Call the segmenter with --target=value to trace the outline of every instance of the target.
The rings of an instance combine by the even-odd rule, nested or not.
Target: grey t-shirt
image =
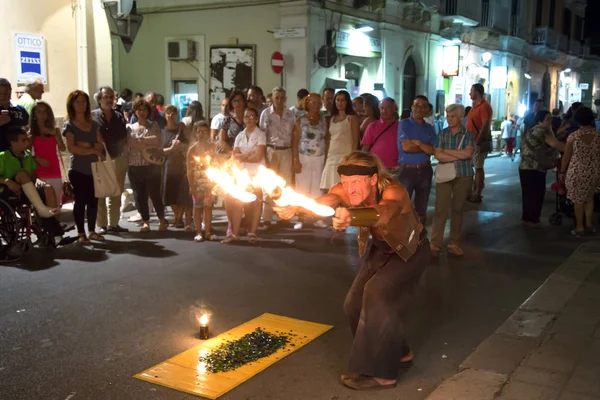
[[[97,134],[98,126],[96,122],[92,120],[92,126],[90,131],[84,131],[78,128],[68,120],[63,127],[63,136],[67,137],[65,133],[69,132],[73,134],[76,142],[96,143],[97,139]],[[71,154],[71,164],[70,169],[86,175],[92,175],[91,163],[99,161],[97,155],[75,155]]]

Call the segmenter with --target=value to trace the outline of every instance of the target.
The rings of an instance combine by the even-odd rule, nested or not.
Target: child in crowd
[[[213,198],[212,193],[213,185],[206,175],[205,171],[210,165],[210,161],[214,159],[217,155],[214,143],[211,140],[211,132],[209,123],[205,120],[194,123],[193,130],[197,142],[189,148],[187,155],[187,177],[190,189],[190,193],[193,198],[193,217],[196,231],[196,235],[193,241],[200,242],[207,240],[213,241],[217,239],[216,235],[212,234],[212,218]],[[204,235],[202,231],[202,223],[204,220]]]

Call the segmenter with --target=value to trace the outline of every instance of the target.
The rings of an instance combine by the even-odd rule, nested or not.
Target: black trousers
[[[522,220],[525,221],[535,223],[539,223],[546,190],[546,171],[543,172],[535,170],[519,170],[520,180],[522,192]]]
[[[156,165],[148,165],[144,166],[130,166],[128,169],[128,176],[132,188],[137,208],[144,222],[149,221],[150,217],[148,200],[151,199],[158,218],[162,221],[164,218],[164,207],[161,194],[161,167]]]
[[[397,379],[401,360],[410,350],[404,336],[403,316],[412,300],[414,290],[423,272],[432,260],[429,242],[425,239],[414,256],[407,262],[402,261],[388,246],[372,245],[347,295],[344,306],[354,338],[347,372],[387,379]]]
[[[69,179],[73,187],[74,199],[74,205],[73,212],[76,225],[79,234],[85,234],[85,218],[87,214],[88,231],[91,233],[95,231],[96,220],[98,204],[98,200],[95,196],[94,184],[92,175],[87,175],[74,170],[69,170]]]

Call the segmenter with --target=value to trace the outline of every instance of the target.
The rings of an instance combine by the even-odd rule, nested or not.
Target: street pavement
[[[191,234],[176,230],[166,233],[107,235],[107,241],[86,249],[74,245],[52,251],[36,249],[19,263],[0,267],[0,399],[94,399],[192,399],[197,397],[134,379],[133,375],[199,344],[193,311],[198,304],[208,304],[214,312],[211,329],[214,336],[267,312],[331,325],[335,328],[222,397],[229,400],[254,399],[425,399],[442,380],[455,374],[460,363],[519,307],[584,240],[570,237],[571,220],[558,227],[548,225],[547,219],[554,211],[554,196],[547,194],[543,229],[527,230],[520,225],[520,188],[516,161],[503,157],[488,160],[483,204],[467,204],[464,228],[464,259],[449,258],[445,255],[425,272],[406,321],[408,338],[415,354],[415,367],[400,376],[397,389],[373,393],[353,392],[340,384],[352,338],[341,306],[360,262],[353,233],[347,234],[332,245],[330,231],[310,228],[298,233],[288,226],[263,235],[254,247],[244,242],[231,247],[217,243],[193,243]],[[217,229],[223,234],[225,225],[222,211],[216,213]],[[430,216],[435,196],[432,191]],[[123,223],[134,230],[135,224]]]

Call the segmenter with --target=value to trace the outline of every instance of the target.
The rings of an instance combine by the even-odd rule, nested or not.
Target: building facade
[[[45,90],[43,99],[51,104],[58,118],[64,117],[66,113],[65,104],[68,93],[76,88],[91,93],[100,85],[112,82],[113,78],[111,37],[107,21],[100,0],[22,0],[2,2],[3,15],[7,16],[0,28],[0,36],[6,39],[0,44],[0,75],[10,80],[14,90],[29,77],[41,78],[44,82]]]

